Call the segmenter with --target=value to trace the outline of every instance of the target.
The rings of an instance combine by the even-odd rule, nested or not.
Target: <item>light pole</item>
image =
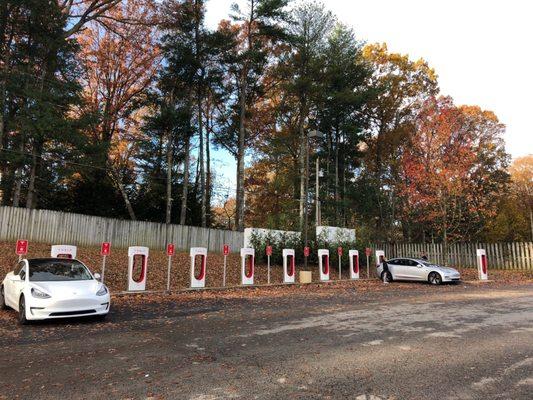
[[[305,189],[304,212],[304,246],[308,248],[308,207],[309,185],[309,167],[310,149],[309,142],[310,138],[316,138],[318,139],[323,138],[324,135],[318,130],[313,130],[308,132],[306,136],[306,149],[305,172]],[[304,268],[307,269],[307,257],[304,257]],[[318,200],[318,185],[316,199]],[[317,182],[318,180],[318,174],[317,176]]]

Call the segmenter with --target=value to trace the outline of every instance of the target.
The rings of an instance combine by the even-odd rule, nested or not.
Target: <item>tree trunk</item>
[[[210,158],[210,133],[208,128],[206,131],[206,220],[208,227],[211,223],[211,206],[212,178]]]
[[[166,224],[171,224],[172,200],[172,178],[173,156],[173,147],[172,134],[170,130],[168,131],[167,142],[166,157],[167,165],[166,188],[166,216],[165,220]]]
[[[530,205],[529,210],[530,225],[531,241],[533,241],[533,211],[531,206]]]
[[[128,195],[125,189],[118,171],[117,171],[113,169],[111,173],[110,172],[111,178],[115,183],[117,186],[122,196],[127,210],[131,220],[135,221],[136,220],[136,216],[133,209],[128,197]]]
[[[302,103],[300,107],[300,112],[298,124],[298,129],[300,140],[299,168],[300,180],[300,190],[299,213],[299,231],[302,232],[304,225],[304,209],[306,193],[306,176],[305,166],[306,150],[306,137],[304,127],[304,107]]]
[[[236,228],[239,232],[244,230],[244,176],[245,170],[244,165],[245,145],[246,123],[245,125],[246,111],[246,97],[247,93],[246,84],[246,72],[244,68],[241,77],[240,110],[239,133],[238,140],[237,163],[237,175],[236,222]]]
[[[339,142],[339,135],[338,130],[336,130],[335,137],[335,185],[334,189],[335,195],[335,222],[337,227],[339,224],[339,205],[340,201],[339,192]]]
[[[197,84],[196,90],[197,100],[198,127],[199,141],[199,152],[200,174],[200,184],[201,206],[201,226],[206,228],[206,180],[205,171],[204,148],[203,122],[202,97],[202,89],[204,73],[203,66],[200,69],[200,78]],[[201,8],[201,1],[195,0],[195,48],[197,61],[201,64],[200,45],[201,47],[200,28],[201,20],[200,16]]]
[[[36,207],[37,195],[36,184],[36,180],[38,173],[38,166],[40,162],[40,158],[42,153],[43,144],[41,140],[36,140],[33,145],[32,154],[32,159],[31,164],[29,181],[27,198],[26,199],[26,208],[33,209]]]
[[[188,189],[189,181],[189,174],[190,152],[190,139],[188,136],[185,141],[185,151],[184,168],[184,172],[182,192],[182,199],[180,217],[180,225],[185,225],[186,221],[187,207]]]

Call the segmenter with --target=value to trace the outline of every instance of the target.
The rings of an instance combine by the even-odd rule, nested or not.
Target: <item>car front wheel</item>
[[[28,321],[26,317],[26,308],[24,296],[21,296],[19,303],[19,322],[21,325],[25,325],[28,324]]]
[[[0,309],[4,310],[8,308],[5,301],[4,288],[3,286],[0,286]]]
[[[428,278],[429,283],[435,285],[440,285],[442,282],[442,277],[436,272],[431,272]]]
[[[382,272],[381,276],[381,280],[384,281],[385,273],[387,277],[387,282],[392,282],[393,280],[392,273],[391,275],[390,271],[388,272]]]

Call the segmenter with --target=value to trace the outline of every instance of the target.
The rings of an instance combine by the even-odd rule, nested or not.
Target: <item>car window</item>
[[[404,266],[405,264],[405,260],[403,259],[398,259],[396,265]]]
[[[20,272],[19,276],[21,280],[23,280],[24,282],[26,275],[26,270],[23,268]]]
[[[51,281],[72,281],[89,280],[93,279],[86,267],[80,261],[69,259],[59,259],[35,259],[29,260],[29,280],[38,282]]]
[[[19,275],[21,271],[25,265],[25,262],[23,261],[19,261],[14,270],[14,275]]]
[[[406,264],[409,266],[416,267],[418,266],[418,262],[417,262],[413,260],[406,260]]]
[[[396,259],[391,259],[393,260],[389,260],[388,263],[389,264],[391,264],[398,265],[398,261],[400,260]]]

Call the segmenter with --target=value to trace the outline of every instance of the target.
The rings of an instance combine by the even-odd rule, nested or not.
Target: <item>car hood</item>
[[[101,285],[101,283],[93,279],[89,280],[79,281],[61,281],[39,282],[31,282],[32,286],[54,297],[65,297],[91,295],[95,295]]]
[[[443,271],[441,272],[449,274],[453,274],[460,273],[455,269],[450,267],[436,266],[438,270]]]

